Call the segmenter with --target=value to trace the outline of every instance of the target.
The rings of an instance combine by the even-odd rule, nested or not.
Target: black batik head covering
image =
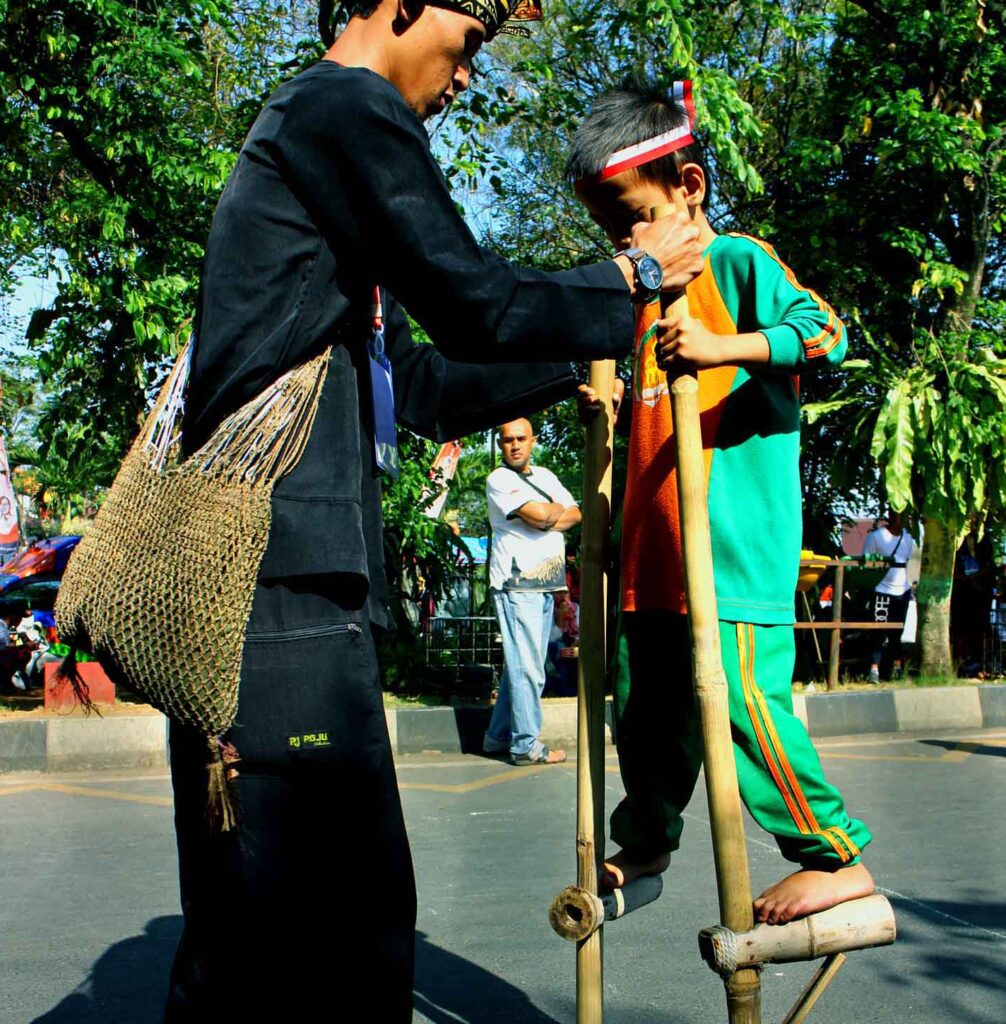
[[[432,4],[472,16],[485,25],[487,41],[498,34],[529,35],[527,27],[516,23],[543,20],[542,0],[427,0]],[[334,40],[333,14],[341,0],[321,0],[318,22],[320,34],[325,45],[330,46]]]
[[[540,21],[543,17],[542,0],[427,0],[433,5],[457,11],[475,18],[485,25],[487,42],[497,34],[528,35],[528,29],[523,25],[513,24],[517,22]]]

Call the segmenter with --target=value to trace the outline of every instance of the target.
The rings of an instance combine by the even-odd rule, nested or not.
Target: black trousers
[[[909,604],[912,597],[911,590],[901,595],[890,595],[879,592],[873,593],[873,618],[876,623],[895,622],[905,622]],[[879,665],[886,645],[893,660],[903,659],[903,647],[901,639],[901,631],[895,630],[878,631],[879,636],[876,640],[872,654],[872,662]]]
[[[238,719],[228,737],[240,754],[236,783],[241,819],[239,828],[223,834],[207,823],[206,741],[189,728],[171,724],[170,749],[184,929],[172,970],[165,1023],[206,1021],[217,1015],[255,1020],[269,1007],[288,1007],[292,1018],[328,1022],[354,1019],[353,1006],[366,1005],[369,1019],[387,1024],[411,1022],[416,897],[414,878],[384,715],[375,652],[366,615],[315,584],[297,585],[289,580],[258,585],[244,649]]]

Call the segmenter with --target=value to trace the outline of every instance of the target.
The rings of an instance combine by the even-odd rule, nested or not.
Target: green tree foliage
[[[51,399],[37,424],[41,460],[51,457],[69,471],[59,487],[92,487],[110,482],[165,358],[175,353],[182,325],[191,316],[205,240],[214,204],[260,100],[278,74],[277,53],[292,50],[291,27],[299,23],[286,8],[263,2],[188,0],[170,5],[112,0],[0,0],[4,30],[0,43],[0,294],[11,294],[20,280],[31,275],[57,281],[56,301],[31,315],[26,332],[41,382]]]
[[[792,205],[791,232],[802,234],[847,305],[855,307],[878,344],[864,337],[869,364],[855,363],[833,402],[818,406],[816,412],[837,411],[845,426],[854,405],[853,433],[847,435],[843,463],[880,466],[884,491],[895,509],[911,508],[924,515],[926,534],[919,594],[923,669],[930,675],[952,672],[948,628],[954,554],[966,531],[975,524],[1001,528],[1006,479],[1001,470],[1006,413],[1003,283],[1006,180],[1003,162],[1006,113],[1006,21],[1002,4],[892,1],[842,6],[833,20],[826,89],[803,138],[792,140],[782,161],[793,190],[775,203]]]

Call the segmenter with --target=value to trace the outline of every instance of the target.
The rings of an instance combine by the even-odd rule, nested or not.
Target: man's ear
[[[403,32],[418,19],[426,5],[425,0],[396,0],[397,4],[396,16],[393,25],[397,32]]]
[[[685,197],[689,207],[700,208],[706,194],[706,181],[705,174],[701,166],[695,163],[685,163],[680,170],[681,179],[685,192]]]

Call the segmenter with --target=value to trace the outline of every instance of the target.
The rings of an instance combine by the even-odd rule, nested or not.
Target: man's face
[[[601,182],[578,182],[575,187],[577,196],[614,246],[619,250],[627,248],[631,245],[631,229],[635,223],[651,221],[650,212],[652,207],[668,203],[673,199],[664,187],[654,183],[640,180],[636,171],[631,168]]]
[[[472,60],[484,41],[486,27],[477,19],[452,10],[427,5],[409,26],[403,38],[408,45],[404,47],[391,72],[391,80],[414,112],[424,121],[442,112],[469,83]]]
[[[530,423],[525,418],[503,425],[500,429],[499,444],[504,462],[512,469],[523,472],[529,462],[532,451],[537,439],[533,436]]]

